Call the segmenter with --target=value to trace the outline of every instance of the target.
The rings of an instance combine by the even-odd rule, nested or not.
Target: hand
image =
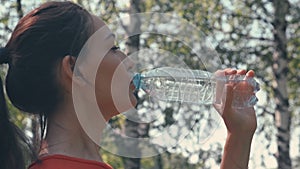
[[[252,138],[257,126],[256,115],[253,107],[236,108],[231,105],[234,100],[234,94],[240,90],[247,91],[242,93],[246,97],[250,97],[253,93],[253,87],[246,82],[232,83],[234,82],[225,83],[217,80],[217,90],[216,97],[220,99],[220,104],[214,104],[214,106],[221,115],[224,121],[227,128],[228,134],[232,134],[244,137],[250,136]],[[251,70],[247,72],[244,70],[225,69],[225,70],[216,72],[216,76],[233,75],[246,75],[246,78],[253,78],[255,75],[254,71]]]

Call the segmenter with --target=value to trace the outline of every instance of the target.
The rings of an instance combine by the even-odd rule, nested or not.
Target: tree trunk
[[[289,8],[289,4],[288,0],[274,0],[273,3],[275,13],[273,27],[274,25],[274,40],[275,50],[273,56],[273,66],[272,66],[275,79],[273,86],[275,97],[276,103],[275,116],[277,131],[277,139],[278,149],[277,160],[279,169],[290,169],[292,165],[289,153],[290,149],[289,145],[290,141],[290,135],[291,113],[289,110],[289,104],[287,88],[288,87],[287,80],[287,75],[289,71],[288,64],[287,43],[286,30],[287,26],[286,17]]]
[[[139,136],[138,130],[139,124],[133,121],[127,119],[126,121],[125,128],[125,132],[126,136],[133,138],[138,138]],[[122,157],[122,159],[124,166],[125,169],[139,169],[140,167],[140,158],[134,158]],[[141,152],[140,151],[138,145],[138,140],[125,140],[125,143],[126,149],[130,149],[132,151],[136,152],[137,154]],[[130,119],[132,119],[131,117]]]
[[[139,18],[132,16],[130,16],[130,21],[129,26],[125,27],[129,37],[126,43],[127,53],[128,55],[135,52],[139,50],[139,42],[140,38],[139,35],[129,36],[136,33],[134,32],[140,32],[140,22]],[[140,125],[137,123],[128,119],[127,119],[125,123],[125,132],[126,136],[134,138],[136,138],[140,137],[139,130]],[[139,169],[140,167],[140,158],[134,158],[122,157],[125,169]],[[125,145],[127,149],[133,150],[138,153],[140,152],[139,148],[138,147],[138,141],[131,140],[125,142]],[[139,4],[139,0],[131,0],[130,3],[130,14],[140,13]],[[135,118],[130,118],[133,119]]]

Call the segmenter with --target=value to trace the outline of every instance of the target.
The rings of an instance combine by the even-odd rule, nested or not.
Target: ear
[[[67,92],[71,92],[72,90],[72,86],[73,70],[75,66],[76,60],[76,58],[69,55],[68,55],[64,57],[61,62],[61,70],[60,68],[61,81],[63,86]]]

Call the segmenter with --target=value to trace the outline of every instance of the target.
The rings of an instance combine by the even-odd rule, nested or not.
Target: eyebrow
[[[115,34],[112,33],[108,35],[105,39],[105,40],[111,38],[109,37],[114,37],[115,39]]]

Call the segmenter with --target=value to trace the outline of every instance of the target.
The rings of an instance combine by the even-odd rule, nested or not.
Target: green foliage
[[[109,152],[102,149],[100,151],[102,159],[104,162],[109,164],[115,169],[123,169],[124,167],[123,163],[122,158]]]

